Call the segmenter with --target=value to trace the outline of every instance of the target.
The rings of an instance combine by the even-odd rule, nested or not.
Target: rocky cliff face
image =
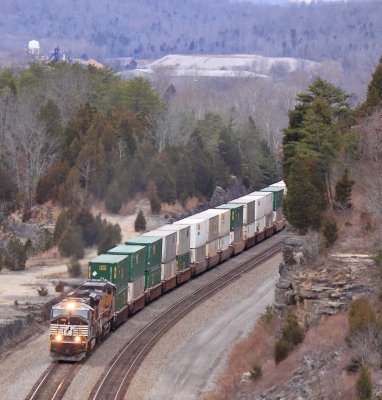
[[[288,262],[282,262],[280,266],[280,279],[275,290],[275,304],[278,311],[283,314],[291,306],[297,306],[295,311],[300,322],[307,328],[315,326],[321,317],[336,314],[347,309],[350,302],[361,296],[366,295],[373,287],[373,283],[370,278],[366,278],[373,262],[367,255],[353,254],[329,254],[322,264],[318,261],[313,264],[303,256],[306,241],[299,237],[288,235],[284,241],[284,250],[288,255]]]

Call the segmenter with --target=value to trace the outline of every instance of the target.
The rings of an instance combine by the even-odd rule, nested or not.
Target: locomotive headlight
[[[75,308],[75,304],[74,302],[71,302],[67,303],[65,307],[67,308],[65,309],[72,310]]]
[[[74,340],[76,343],[80,343],[81,341],[81,337],[80,336],[76,336],[74,339]]]
[[[55,337],[55,339],[57,342],[61,342],[63,338],[61,334],[57,334]]]

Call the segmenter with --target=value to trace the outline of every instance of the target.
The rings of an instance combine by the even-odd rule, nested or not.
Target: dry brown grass
[[[332,366],[330,363],[333,353],[340,347],[344,345],[344,340],[348,332],[348,320],[346,314],[339,314],[323,320],[317,326],[308,331],[303,343],[297,348],[283,361],[276,365],[273,358],[274,352],[274,346],[280,327],[280,323],[275,321],[269,325],[260,321],[250,336],[238,344],[231,354],[225,371],[218,379],[216,391],[205,396],[205,400],[221,400],[234,398],[239,388],[245,385],[247,390],[254,396],[273,386],[282,384],[291,378],[297,367],[301,366],[304,356],[309,355],[313,358],[322,360],[328,357],[328,373],[324,374],[314,385],[314,392],[320,393],[328,399],[335,399],[342,395],[341,399],[351,399],[354,392],[354,377],[342,372],[345,367],[350,361],[351,353],[347,351],[340,355]],[[256,362],[262,369],[262,377],[257,381],[242,382],[243,373],[247,372]]]
[[[174,203],[176,204],[162,203],[161,210],[161,214],[162,214],[175,217],[176,216],[184,212],[184,208],[182,206],[179,202]]]

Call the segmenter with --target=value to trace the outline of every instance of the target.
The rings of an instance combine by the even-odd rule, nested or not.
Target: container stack
[[[122,271],[122,273],[127,274],[128,298],[128,303],[130,303],[137,299],[144,294],[145,286],[145,266],[144,247],[142,246],[119,245],[109,250],[106,254],[114,255],[127,256],[127,271]]]
[[[128,287],[127,285],[128,281],[126,272],[128,269],[128,256],[118,255],[102,254],[90,261],[88,267],[88,278],[92,280],[106,280],[112,283],[116,286],[115,309],[119,312],[128,302]]]
[[[284,188],[280,186],[276,187],[269,186],[269,187],[262,189],[261,192],[269,192],[273,193],[273,222],[276,223],[282,220],[283,216],[282,210],[284,194]]]
[[[161,283],[161,271],[162,249],[162,238],[141,236],[138,236],[126,242],[126,245],[138,245],[144,247],[145,273],[145,289],[147,290],[153,288]]]
[[[243,205],[239,204],[224,204],[215,208],[218,209],[226,209],[230,210],[230,243],[234,249],[234,253],[236,254],[244,249],[245,243],[242,236],[243,220]]]
[[[245,241],[251,238],[255,237],[256,231],[256,224],[255,219],[257,199],[255,197],[247,196],[243,196],[243,197],[230,201],[229,204],[239,204],[243,205],[243,221],[242,236]]]
[[[248,196],[255,197],[257,198],[257,207],[256,220],[257,222],[256,227],[256,231],[259,233],[264,231],[264,230],[273,226],[273,192],[266,192],[256,191],[249,194]]]
[[[162,248],[161,271],[161,281],[167,281],[175,279],[176,284],[176,253],[177,233],[174,231],[167,231],[153,230],[142,235],[145,237],[162,238]]]
[[[220,259],[219,248],[219,238],[218,234],[219,222],[219,215],[212,215],[207,212],[201,212],[188,218],[206,220],[207,222],[207,233],[206,252],[206,256],[208,260],[208,268],[211,268],[219,263]]]
[[[207,232],[207,219],[198,219],[186,218],[175,222],[174,225],[181,226],[190,226],[190,246],[191,262],[191,266],[193,270],[193,274],[197,274],[203,271],[207,268],[206,252]]]
[[[171,224],[167,224],[157,229],[163,231],[169,231],[176,232],[177,236],[176,253],[176,273],[180,273],[190,268],[191,261],[190,250],[190,226],[183,226]]]
[[[211,216],[217,217],[217,239],[219,258],[219,262],[223,261],[229,258],[232,254],[232,250],[230,238],[230,209],[208,209],[200,214],[206,217]]]

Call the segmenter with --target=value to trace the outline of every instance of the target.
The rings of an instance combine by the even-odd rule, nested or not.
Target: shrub
[[[123,203],[123,200],[117,181],[113,181],[109,186],[107,190],[105,201],[105,205],[107,209],[108,210],[113,213],[118,213]]]
[[[373,261],[375,262],[377,266],[382,267],[382,249],[379,249],[376,256],[372,257]]]
[[[70,261],[69,265],[67,267],[69,275],[74,278],[79,277],[81,274],[81,266],[78,260],[79,259],[73,258]]]
[[[284,360],[288,355],[291,349],[290,345],[283,337],[276,342],[274,352],[274,358],[276,363],[278,363]]]
[[[39,296],[43,297],[47,296],[49,292],[46,284],[42,284],[40,285],[36,288],[36,289],[39,295]]]
[[[365,328],[369,325],[375,323],[376,319],[374,312],[370,303],[366,298],[361,298],[356,300],[350,305],[349,314],[348,319],[349,317],[349,327],[350,333],[354,332],[361,329]]]
[[[156,186],[154,182],[150,181],[148,185],[148,195],[150,203],[151,209],[152,214],[159,214],[161,211],[161,202],[158,195]]]
[[[146,220],[142,211],[143,210],[140,210],[136,218],[134,226],[135,226],[135,230],[136,232],[145,231],[146,229]]]
[[[322,224],[322,232],[324,236],[325,240],[326,247],[330,247],[334,244],[338,237],[338,229],[336,221],[330,218],[325,218]]]
[[[260,316],[260,320],[264,322],[265,323],[269,324],[274,320],[275,316],[275,314],[272,305],[267,305],[266,308],[265,312]]]
[[[262,377],[262,369],[260,365],[256,364],[255,363],[249,371],[252,379],[256,381]]]
[[[69,226],[70,225],[73,218],[73,212],[69,210],[63,210],[59,215],[57,221],[56,221],[54,230],[53,239],[54,244],[58,244],[63,234]]]
[[[296,261],[294,257],[294,253],[292,248],[288,246],[284,246],[282,251],[283,255],[283,259],[286,265],[291,266],[295,265],[296,263]]]
[[[77,225],[70,225],[65,231],[61,237],[58,246],[61,255],[65,257],[74,257],[78,259],[83,258],[84,254],[84,249],[85,245],[84,243],[83,236],[81,228]]]
[[[304,244],[302,250],[302,251],[304,258],[304,262],[307,263],[315,261],[318,256],[320,252],[321,242],[321,238],[320,233],[316,231],[310,230],[306,235],[304,239]]]
[[[26,262],[28,258],[28,252],[31,246],[30,239],[24,244],[18,239],[13,235],[8,241],[3,255],[3,260],[2,262],[4,266],[10,270],[16,271],[17,270],[24,270],[25,268]]]
[[[304,333],[303,329],[299,326],[297,319],[297,318],[294,314],[290,313],[289,313],[287,317],[283,327],[282,328],[282,336],[290,345],[295,346],[302,342],[304,338]]]
[[[372,393],[372,385],[371,380],[370,373],[366,367],[365,365],[361,365],[360,372],[358,378],[356,382],[356,388],[357,398],[360,400],[367,400],[371,399]]]
[[[98,254],[104,253],[122,241],[121,231],[119,225],[117,224],[114,225],[106,222],[107,221],[102,221],[102,227],[98,244]]]

